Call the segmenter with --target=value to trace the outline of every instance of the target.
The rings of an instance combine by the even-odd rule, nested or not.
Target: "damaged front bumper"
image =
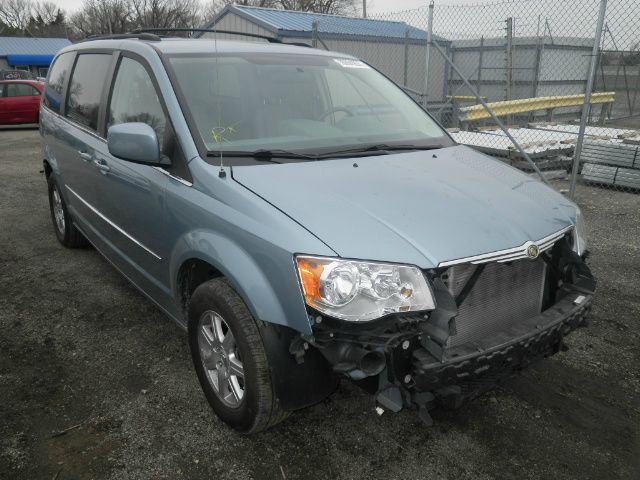
[[[362,324],[353,324],[316,316],[313,336],[299,339],[299,343],[310,344],[321,352],[336,373],[347,376],[375,395],[378,403],[384,408],[394,411],[407,407],[416,407],[425,423],[432,423],[428,411],[438,405],[456,407],[492,387],[499,380],[539,359],[566,349],[562,339],[572,330],[586,325],[595,290],[595,281],[583,259],[572,252],[566,243],[558,246],[543,260],[549,265],[544,274],[544,304],[537,315],[518,319],[501,329],[459,345],[449,340],[457,334],[456,317],[459,313],[460,301],[445,285],[446,271],[430,271],[437,298],[437,309],[426,314],[400,315]],[[291,353],[296,354],[296,346],[292,344]]]
[[[447,351],[446,358],[438,359],[433,356],[425,349],[416,349],[413,353],[412,400],[416,405],[430,408],[440,403],[457,409],[463,402],[490,388],[499,380],[539,359],[552,355],[566,348],[562,339],[573,330],[587,325],[593,296],[578,292],[572,292],[555,305],[537,316],[524,321],[515,328],[502,332],[497,336],[484,339],[475,346],[475,350],[468,346],[462,346]]]

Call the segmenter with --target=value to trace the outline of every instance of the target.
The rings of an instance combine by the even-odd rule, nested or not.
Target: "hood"
[[[233,167],[233,179],[252,191],[288,215],[324,242],[341,257],[413,264],[423,268],[432,268],[443,262],[520,246],[526,242],[539,240],[573,224],[575,219],[575,205],[557,192],[518,170],[467,147],[459,145],[441,149],[352,159],[343,159],[258,166]]]

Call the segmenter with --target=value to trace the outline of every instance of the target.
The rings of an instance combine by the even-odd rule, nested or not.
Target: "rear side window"
[[[61,104],[64,82],[72,66],[73,54],[70,52],[59,56],[50,70],[43,101],[46,106],[52,110],[59,112]]]
[[[9,97],[38,96],[40,93],[36,88],[31,85],[27,84],[15,83],[7,84],[7,92],[6,96]]]
[[[111,59],[111,54],[80,54],[78,58],[70,81],[67,102],[66,116],[75,121],[93,130],[97,130],[100,105],[104,86]]]

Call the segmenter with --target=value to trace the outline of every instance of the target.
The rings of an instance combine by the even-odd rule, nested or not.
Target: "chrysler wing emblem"
[[[539,253],[539,248],[536,244],[532,243],[527,247],[526,251],[527,255],[529,258],[534,259],[538,257]]]

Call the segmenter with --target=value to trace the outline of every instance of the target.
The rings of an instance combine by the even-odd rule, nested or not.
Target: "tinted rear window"
[[[69,86],[66,115],[71,119],[94,130],[97,130],[99,109],[107,73],[111,60],[111,54],[79,54]]]
[[[64,82],[72,66],[73,54],[71,52],[60,55],[50,69],[45,92],[44,99],[43,101],[45,105],[56,112],[60,111]]]

